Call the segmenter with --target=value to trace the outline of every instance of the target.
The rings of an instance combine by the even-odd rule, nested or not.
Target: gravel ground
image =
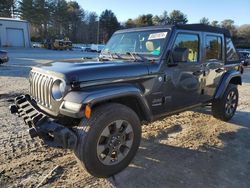
[[[13,97],[21,93],[28,92],[28,82],[27,78],[30,67],[41,63],[46,63],[58,59],[65,59],[79,58],[90,55],[75,51],[71,52],[51,51],[39,49],[23,50],[11,49],[9,54],[11,61],[6,65],[0,66],[0,180],[0,187],[35,187],[42,181],[41,187],[163,187],[250,187],[250,101],[249,97],[250,81],[250,69],[246,67],[243,86],[239,86],[240,98],[240,103],[236,114],[230,122],[226,123],[213,118],[209,108],[201,108],[193,111],[189,111],[143,126],[143,134],[140,148],[134,160],[125,170],[111,178],[107,179],[99,179],[91,176],[84,170],[78,167],[73,155],[70,151],[50,148],[44,146],[36,139],[30,138],[22,121],[9,113],[8,108],[12,101]],[[56,168],[48,178],[44,178],[55,168]]]

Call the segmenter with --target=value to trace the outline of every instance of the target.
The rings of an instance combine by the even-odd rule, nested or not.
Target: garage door
[[[7,28],[6,30],[7,36],[7,42],[8,46],[17,47],[24,47],[24,33],[22,29]]]

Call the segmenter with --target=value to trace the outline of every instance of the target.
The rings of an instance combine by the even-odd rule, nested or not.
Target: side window
[[[178,48],[187,48],[189,51],[188,61],[191,62],[196,62],[198,61],[199,53],[199,36],[195,34],[178,34],[175,41],[173,48],[173,49]]]
[[[222,39],[221,37],[208,35],[207,37],[206,35],[206,41],[205,39],[206,43],[205,43],[206,45],[206,59],[207,61],[222,60]]]
[[[231,39],[230,38],[226,38],[226,51],[227,49],[226,53],[227,59],[228,62],[232,61],[236,61],[240,59],[239,58],[237,54],[236,50]]]

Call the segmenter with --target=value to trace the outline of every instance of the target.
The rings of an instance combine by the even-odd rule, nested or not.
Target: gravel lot
[[[84,170],[78,167],[73,155],[69,151],[44,147],[37,139],[31,140],[22,121],[9,113],[8,108],[12,101],[13,97],[21,93],[28,92],[28,82],[27,78],[30,67],[36,65],[54,60],[80,58],[86,56],[95,56],[95,54],[89,54],[78,51],[50,51],[42,49],[33,49],[27,50],[9,49],[10,61],[7,65],[0,66],[0,187],[35,187],[57,166],[56,170],[42,183],[41,187],[163,187],[239,187],[250,187],[250,101],[249,97],[250,87],[250,68],[245,69],[243,86],[239,86],[240,96],[240,102],[237,113],[231,121],[227,123],[214,119],[211,115],[209,108],[202,108],[172,116],[148,125],[143,125],[143,135],[140,148],[135,158],[128,168],[111,178],[107,179],[99,179],[91,176]]]

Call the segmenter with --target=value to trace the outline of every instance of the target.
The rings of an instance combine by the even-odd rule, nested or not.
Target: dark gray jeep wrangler
[[[29,127],[31,137],[39,137],[49,146],[65,148],[73,150],[76,157],[81,164],[91,174],[98,177],[108,177],[126,168],[137,152],[141,138],[141,123],[151,122],[162,117],[174,114],[202,105],[211,104],[214,117],[227,121],[232,118],[236,110],[238,102],[238,94],[237,85],[241,85],[241,66],[228,30],[199,24],[188,25],[160,26],[131,29],[117,31],[112,37],[98,58],[81,63],[74,63],[56,62],[39,68],[35,67],[31,69],[29,81],[31,93],[15,98],[15,104],[10,107],[11,112],[19,115]]]

